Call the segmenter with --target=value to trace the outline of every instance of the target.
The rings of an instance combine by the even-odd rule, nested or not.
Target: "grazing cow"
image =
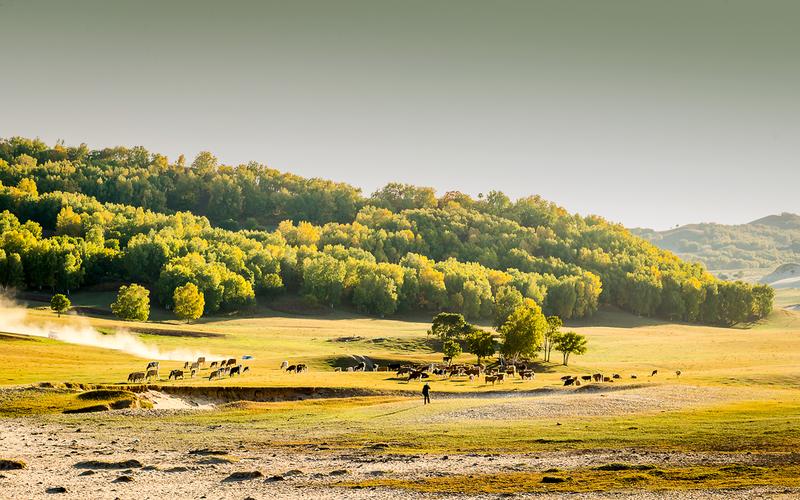
[[[205,364],[206,360],[206,358],[204,357],[198,357],[196,362],[199,366],[203,366]]]
[[[200,365],[198,362],[194,362],[190,364],[190,369],[194,370],[198,370],[200,369]]]
[[[133,372],[129,374],[128,379],[127,379],[129,383],[134,383],[143,381],[145,377],[145,372],[141,371],[137,371],[139,372]]]
[[[283,361],[281,364],[281,369],[286,369],[290,366],[289,365],[288,361]]]
[[[618,374],[613,374],[612,378],[615,379],[619,379],[622,377]]]
[[[516,368],[514,365],[510,365],[512,366],[507,367],[505,373],[507,375],[511,376],[512,378],[516,376]]]
[[[296,370],[295,368],[296,373],[299,373],[307,371],[308,368],[306,364],[300,363],[296,365]]]
[[[398,369],[396,373],[397,376],[402,376],[406,374],[411,373],[413,370],[411,368],[407,367],[402,367]]]
[[[180,379],[184,379],[184,373],[182,370],[176,369],[172,369],[174,370],[171,370],[169,375],[168,380],[170,380],[174,378],[176,380]]]
[[[522,380],[532,380],[535,378],[535,374],[533,370],[525,370],[521,372],[520,372]]]
[[[471,367],[466,370],[466,374],[472,376],[480,376],[481,372],[481,367],[479,366],[475,366],[477,367]]]
[[[574,384],[575,384],[576,380],[575,378],[570,377],[566,379],[565,378],[563,385],[566,386],[570,386]]]
[[[366,371],[366,363],[362,361],[363,362],[361,362],[355,366],[353,371]]]
[[[579,379],[575,378],[574,380],[575,382],[575,386],[581,386],[581,381]]]
[[[241,375],[242,365],[239,365],[235,366],[230,369],[229,376],[232,377],[235,375]]]
[[[592,380],[592,376],[590,375],[585,375],[580,377],[584,381],[588,382]]]
[[[224,367],[219,369],[224,375],[228,375],[232,367],[228,366],[226,366]]]
[[[422,378],[423,373],[422,371],[414,370],[416,371],[411,371],[408,376],[408,381],[420,379]]]
[[[675,372],[676,376],[676,377],[680,377],[680,376],[682,372],[679,370],[678,370]]]
[[[227,360],[226,365],[227,366],[232,366],[236,365],[237,361],[236,358],[231,358]]]
[[[495,375],[497,382],[503,382],[505,378],[505,374],[501,373],[499,373]]]
[[[493,386],[497,380],[497,376],[493,375],[486,375],[485,378],[485,384],[487,384],[490,382],[491,382]]]
[[[636,374],[632,374],[631,377],[631,379],[636,379],[638,378]]]
[[[209,368],[213,370],[214,369],[218,367],[219,362],[218,361],[214,361],[210,363],[210,367]]]
[[[187,360],[184,364],[183,368],[184,370],[188,370],[190,366],[190,362],[188,361]]]
[[[158,370],[159,366],[159,362],[157,361],[152,361],[148,363],[146,370],[154,369]]]
[[[242,374],[246,373],[250,371],[250,367],[245,365],[241,372]]]
[[[604,378],[602,374],[598,373],[592,375],[594,382],[602,382]]]
[[[603,382],[613,382],[613,379],[609,377],[603,377]]]
[[[289,365],[285,370],[285,371],[290,372],[294,372],[296,368],[296,365]]]
[[[221,378],[222,374],[220,369],[211,371],[210,375],[209,376],[209,381],[213,380],[215,378]]]
[[[560,380],[565,381],[569,379],[574,378],[570,375],[566,375],[561,377],[560,376]]]
[[[197,372],[197,370],[192,369],[190,373],[190,378],[194,378],[196,376]]]
[[[149,380],[153,378],[157,379],[158,381],[159,373],[157,369],[148,369],[146,372],[145,376],[145,380]]]
[[[658,370],[653,370],[650,376],[652,377],[658,374]]]
[[[389,371],[396,371],[400,369],[401,369],[402,365],[399,363],[389,363],[387,367]]]

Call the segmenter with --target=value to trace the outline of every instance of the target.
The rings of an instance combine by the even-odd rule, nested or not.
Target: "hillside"
[[[732,277],[749,274],[756,280],[772,271],[781,264],[800,263],[800,215],[788,213],[772,215],[742,225],[724,225],[711,223],[693,224],[663,231],[636,228],[631,231],[663,249],[674,253],[685,260],[703,263],[707,268],[716,274]]]
[[[86,285],[118,281],[145,284],[158,302],[171,310],[174,290],[191,282],[205,295],[205,314],[251,307],[257,295],[266,300],[283,293],[297,294],[320,306],[350,305],[365,313],[383,316],[402,311],[456,311],[470,318],[493,318],[498,311],[531,298],[547,313],[567,318],[590,316],[601,304],[613,305],[639,315],[727,325],[761,318],[771,311],[773,291],[767,287],[719,281],[699,266],[687,263],[599,217],[574,215],[534,195],[514,201],[496,190],[476,199],[455,191],[437,198],[433,189],[392,183],[367,198],[347,184],[295,176],[253,163],[237,166],[221,165],[211,153],[202,153],[188,166],[182,157],[172,163],[164,156],[138,148],[120,147],[94,151],[85,146],[52,148],[37,140],[14,138],[0,141],[0,202],[2,234],[0,241],[0,285],[66,292]]]

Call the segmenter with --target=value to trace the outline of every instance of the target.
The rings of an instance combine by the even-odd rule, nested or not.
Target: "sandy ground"
[[[392,455],[376,450],[333,451],[309,449],[249,448],[229,442],[223,433],[212,443],[227,455],[200,453],[195,450],[165,445],[160,450],[157,442],[136,428],[137,420],[161,413],[202,411],[213,407],[209,402],[188,401],[158,393],[147,394],[157,409],[115,411],[106,422],[101,414],[86,423],[78,415],[46,419],[24,418],[0,419],[0,457],[24,459],[29,468],[16,471],[0,471],[0,499],[70,498],[113,499],[179,499],[188,498],[231,499],[336,498],[373,499],[499,498],[495,495],[458,495],[424,494],[386,489],[345,489],[334,485],[338,482],[382,478],[421,478],[455,474],[540,471],[555,468],[565,470],[619,462],[663,466],[737,464],[766,465],[779,462],[800,463],[800,454],[764,454],[674,453],[639,450],[603,450],[548,452],[524,454]],[[533,416],[540,410],[552,416],[554,408],[566,407],[569,414],[591,415],[602,412],[655,411],[689,405],[721,395],[709,389],[685,387],[680,390],[666,386],[655,391],[638,389],[600,393],[567,394],[556,392],[494,399],[491,403],[427,418],[503,418],[510,412]],[[513,495],[517,498],[642,498],[646,499],[707,498],[730,499],[770,498],[799,498],[800,490],[753,488],[733,491],[645,492],[621,492],[563,495]],[[112,470],[80,466],[87,460],[138,461]],[[229,480],[231,473],[257,471],[264,476],[243,480]],[[50,488],[64,488],[66,493],[52,493]]]

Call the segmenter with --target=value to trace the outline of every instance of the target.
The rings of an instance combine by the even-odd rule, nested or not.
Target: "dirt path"
[[[49,488],[66,488],[57,498],[88,498],[108,499],[121,498],[209,498],[220,499],[315,498],[396,499],[399,495],[403,498],[456,498],[464,495],[439,495],[398,492],[386,489],[353,490],[332,486],[339,481],[357,481],[380,477],[403,478],[421,478],[452,474],[540,471],[550,468],[569,469],[618,462],[678,466],[682,465],[742,463],[761,465],[787,460],[787,456],[649,452],[635,450],[558,452],[493,455],[387,455],[377,451],[331,452],[261,448],[249,449],[226,441],[224,434],[205,451],[176,448],[152,449],[141,444],[149,441],[136,428],[136,419],[143,416],[132,416],[115,420],[115,428],[109,431],[102,420],[83,427],[78,419],[67,422],[43,422],[28,418],[1,420],[0,456],[22,459],[29,465],[25,470],[0,472],[0,498],[53,498]],[[763,488],[732,492],[726,491],[580,494],[572,498],[751,498],[760,494],[780,498],[782,490]],[[123,462],[135,460],[112,470],[78,464],[92,460]],[[264,477],[241,480],[225,480],[233,473],[259,471]],[[470,498],[497,498],[497,495],[478,495]],[[516,495],[522,497],[550,498],[542,495]]]

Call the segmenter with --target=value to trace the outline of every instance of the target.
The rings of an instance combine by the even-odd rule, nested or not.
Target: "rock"
[[[339,469],[341,470],[335,470],[330,472],[329,475],[332,476],[338,476],[345,475],[349,473],[349,471],[344,469]]]
[[[284,480],[284,477],[279,475],[275,475],[270,477],[265,481],[271,482],[282,481]]]
[[[57,494],[66,493],[67,491],[68,490],[64,487],[59,486],[57,487],[51,487],[46,489],[46,493],[53,494]]]
[[[85,476],[94,475],[96,472],[93,470],[87,470],[79,474],[79,476]]]
[[[238,459],[234,457],[228,457],[214,456],[216,457],[211,457],[200,460],[196,463],[206,465],[230,464],[238,462]]]
[[[284,477],[289,477],[302,475],[304,474],[302,470],[297,469],[293,469],[288,471],[283,474]]]
[[[239,471],[231,474],[222,481],[225,482],[229,482],[240,481],[251,480],[263,477],[263,474],[259,471]]]
[[[122,475],[113,480],[112,482],[117,483],[127,483],[132,482],[134,481],[133,477],[125,475]]]
[[[27,464],[24,461],[20,460],[0,459],[0,470],[19,470],[27,468]]]
[[[198,449],[187,452],[192,455],[199,455],[203,456],[214,455],[227,455],[229,452],[225,450],[216,450],[204,448],[202,449]]]
[[[79,462],[74,465],[75,468],[98,469],[126,469],[139,468],[143,467],[142,463],[134,459],[129,460],[119,461],[91,460]]]
[[[567,481],[567,479],[566,478],[551,476],[544,476],[541,481],[541,483],[550,484],[562,483]]]
[[[156,471],[160,469],[156,466],[152,465],[149,465],[142,468],[143,471]]]
[[[176,466],[165,470],[164,472],[172,473],[175,472],[186,472],[190,469],[184,466]]]

